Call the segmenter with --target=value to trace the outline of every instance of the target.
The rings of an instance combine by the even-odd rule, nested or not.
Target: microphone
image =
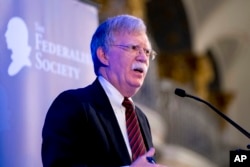
[[[185,97],[186,95],[186,94],[185,90],[184,90],[177,88],[175,90],[175,94],[181,97]]]
[[[186,91],[179,88],[176,88],[175,90],[175,94],[181,97],[188,97],[194,99],[203,103],[209,106],[214,111],[222,117],[237,129],[247,137],[250,138],[250,136],[249,132],[248,132],[244,129],[231,119],[217,109],[211,104],[208,102],[202,99],[195,96],[190,95],[185,92]],[[250,145],[246,146],[250,149]]]

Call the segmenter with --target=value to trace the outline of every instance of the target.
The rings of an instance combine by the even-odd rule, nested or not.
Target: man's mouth
[[[135,71],[141,73],[143,73],[143,69],[141,68],[134,68],[136,69],[132,69]]]
[[[136,72],[143,73],[145,73],[147,69],[146,65],[143,63],[137,62],[132,65],[132,70]]]

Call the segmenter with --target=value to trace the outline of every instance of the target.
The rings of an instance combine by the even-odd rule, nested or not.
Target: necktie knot
[[[122,103],[122,105],[126,108],[126,112],[132,112],[134,110],[134,106],[132,102],[126,97],[125,97]]]

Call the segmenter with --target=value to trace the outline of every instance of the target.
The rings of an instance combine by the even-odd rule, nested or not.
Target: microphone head
[[[181,88],[176,88],[175,90],[175,94],[181,97],[185,97],[186,95],[186,94],[185,90],[179,89]]]

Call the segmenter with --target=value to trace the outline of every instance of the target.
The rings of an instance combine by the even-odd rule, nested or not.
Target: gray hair
[[[114,17],[108,18],[105,22],[101,23],[93,35],[90,46],[91,48],[91,52],[92,58],[94,65],[94,70],[96,75],[98,76],[98,72],[99,68],[102,64],[99,60],[96,54],[97,48],[102,47],[105,52],[108,50],[110,45],[112,45],[115,33],[130,33],[145,32],[146,34],[146,26],[143,21],[142,19],[129,15],[119,15]]]

